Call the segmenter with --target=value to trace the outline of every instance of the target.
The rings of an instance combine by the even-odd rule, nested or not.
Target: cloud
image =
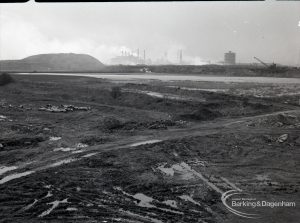
[[[1,26],[0,39],[0,46],[1,50],[0,55],[0,59],[21,59],[31,55],[47,53],[80,53],[89,54],[95,57],[105,63],[109,63],[110,58],[120,54],[122,50],[128,52],[132,52],[133,50],[126,46],[122,45],[113,45],[99,44],[95,41],[82,38],[75,38],[65,41],[55,38],[46,37],[36,26],[17,16],[4,13],[0,15]]]
[[[141,53],[146,49],[146,57],[154,60],[163,58],[167,52],[169,62],[178,63],[178,50],[183,50],[183,60],[193,64],[201,64],[208,60],[215,61],[222,60],[224,52],[231,50],[237,53],[238,62],[253,62],[253,56],[258,56],[267,61],[273,61],[277,63],[292,64],[297,60],[299,52],[299,14],[297,10],[298,3],[283,4],[278,2],[265,4],[255,3],[248,4],[232,3],[208,3],[202,4],[196,2],[182,3],[168,2],[154,3],[109,3],[105,4],[93,3],[71,5],[66,3],[54,4],[39,4],[32,1],[25,4],[5,4],[0,6],[0,59],[20,59],[33,54],[67,52],[90,54],[105,63],[109,63],[111,58],[121,54],[122,49],[134,53],[138,47]]]
[[[135,54],[137,49],[133,49],[125,45],[115,44],[108,44],[102,43],[100,44],[95,40],[84,38],[71,38],[67,40],[62,40],[54,37],[50,37],[41,32],[35,25],[15,15],[4,13],[0,15],[1,25],[1,33],[0,44],[1,50],[0,55],[0,59],[21,59],[31,55],[47,53],[80,53],[92,55],[104,63],[109,64],[111,59],[112,58],[118,55],[123,51],[129,52]],[[166,52],[168,56],[168,60],[174,63],[179,63],[178,54],[179,50],[184,50],[187,48],[182,44],[173,42],[164,38],[165,46],[163,50],[159,45],[146,52],[151,52],[150,56],[154,59],[161,56]],[[184,54],[185,61],[191,64],[203,64],[202,60],[198,57],[192,57]],[[143,49],[139,49],[141,54]]]

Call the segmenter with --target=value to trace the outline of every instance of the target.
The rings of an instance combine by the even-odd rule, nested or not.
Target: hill
[[[41,54],[27,57],[23,59],[19,60],[10,60],[0,61],[0,71],[17,71],[30,72],[37,71],[35,72],[56,71],[96,71],[102,69],[104,66],[100,61],[93,57],[89,55],[84,54],[64,53],[57,54]]]

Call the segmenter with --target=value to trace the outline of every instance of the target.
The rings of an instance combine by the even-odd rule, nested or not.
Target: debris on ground
[[[71,105],[63,105],[57,106],[49,104],[48,105],[40,107],[38,110],[41,111],[55,112],[57,113],[62,112],[79,111],[87,111],[91,109],[90,107],[79,107]]]
[[[77,143],[76,146],[76,148],[84,148],[88,147],[88,145],[83,143]]]
[[[18,111],[25,111],[32,110],[32,106],[31,108],[30,105],[22,105],[24,104],[16,105],[10,104],[5,101],[1,101],[0,104],[0,108],[8,109],[12,109]]]
[[[230,214],[222,205],[222,195],[228,191],[238,190],[276,200],[294,200],[299,190],[297,166],[300,154],[298,149],[300,145],[299,129],[291,129],[300,124],[300,106],[284,105],[283,99],[263,99],[238,97],[221,93],[179,90],[163,87],[174,83],[152,81],[148,84],[132,86],[140,90],[157,93],[199,98],[199,101],[170,100],[123,92],[123,83],[80,77],[61,77],[46,75],[19,75],[17,88],[0,89],[0,94],[4,99],[0,99],[0,115],[7,116],[7,120],[0,123],[0,158],[1,192],[0,213],[0,218],[7,222],[24,221],[89,222],[95,220],[102,222],[216,222],[237,222],[241,219]],[[182,82],[183,86],[199,88],[214,88],[219,85],[229,88],[232,84],[212,84],[188,81]],[[112,100],[109,90],[112,86],[120,86],[123,95],[117,100]],[[76,111],[76,106],[93,106],[90,111]],[[289,218],[293,211],[287,211],[288,219],[298,219],[299,211]],[[251,122],[259,126],[254,128],[246,127]],[[267,120],[264,125],[257,120]],[[205,98],[207,102],[199,102],[201,98]],[[27,111],[24,106],[33,108]],[[193,115],[187,118],[180,115]],[[285,219],[276,215],[277,219]],[[104,131],[105,127],[110,131]]]
[[[50,137],[49,140],[52,141],[57,141],[61,139],[62,139],[62,137],[58,137],[52,136],[54,137]]]
[[[285,134],[281,135],[279,138],[278,136],[277,142],[283,143],[284,142],[288,139],[288,134]]]
[[[248,126],[257,127],[262,127],[260,126],[267,127],[288,127],[288,128],[292,127],[296,127],[298,126],[300,122],[300,118],[295,115],[284,113],[280,113],[280,114],[263,117],[259,119],[252,121],[248,124]]]

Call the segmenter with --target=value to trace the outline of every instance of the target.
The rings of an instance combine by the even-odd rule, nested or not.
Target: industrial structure
[[[279,72],[284,70],[285,69],[281,67],[281,68],[276,65],[278,64],[272,63],[273,64],[268,64],[264,62],[260,59],[256,57],[253,58],[262,64],[262,65],[266,67],[268,71],[274,73]]]
[[[181,49],[177,51],[177,55],[176,61],[170,61],[168,57],[168,53],[166,50],[163,55],[163,56],[153,61],[149,58],[146,58],[146,50],[143,50],[140,54],[140,48],[132,52],[126,51],[121,51],[121,55],[112,58],[110,64],[115,65],[143,65],[141,64],[148,65],[152,64],[157,65],[168,65],[172,64],[177,65],[186,65],[187,63],[183,58],[183,50]]]
[[[233,52],[230,51],[224,54],[224,64],[227,65],[235,65],[236,63],[236,54]]]
[[[182,65],[183,63],[182,50],[180,50],[179,53],[179,64]]]
[[[134,53],[125,51],[122,51],[120,56],[117,56],[111,59],[111,64],[116,65],[133,65],[144,64],[148,64],[149,61],[146,61],[146,52],[144,49],[143,53],[143,57],[144,58],[140,57],[139,49],[136,49],[138,50]]]
[[[255,59],[263,65],[269,69],[276,69],[276,66],[278,66],[274,63],[273,63],[270,65],[264,62],[258,58],[256,57],[253,58]]]

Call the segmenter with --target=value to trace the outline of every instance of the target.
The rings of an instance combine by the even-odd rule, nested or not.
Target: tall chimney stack
[[[180,56],[179,54],[180,59],[179,57],[179,63],[182,64],[182,50],[180,50]]]

